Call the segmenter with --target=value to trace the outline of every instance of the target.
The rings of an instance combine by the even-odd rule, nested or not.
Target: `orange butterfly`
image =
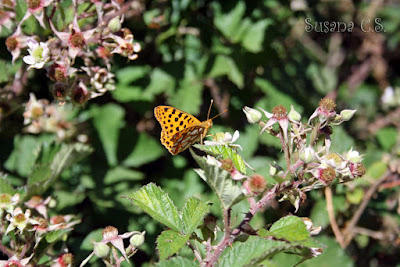
[[[154,110],[154,115],[159,122],[162,128],[160,141],[168,150],[173,156],[185,150],[195,143],[196,141],[201,140],[205,137],[208,131],[213,125],[212,121],[215,117],[202,122],[190,114],[176,108],[169,106],[157,106]]]

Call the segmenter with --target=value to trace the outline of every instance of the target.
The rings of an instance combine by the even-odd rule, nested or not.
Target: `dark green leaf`
[[[162,146],[160,142],[148,136],[147,134],[141,133],[132,151],[124,161],[123,165],[131,167],[138,167],[144,164],[148,163],[157,159],[164,154],[166,150]]]

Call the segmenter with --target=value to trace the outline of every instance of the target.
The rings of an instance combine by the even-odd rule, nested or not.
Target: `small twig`
[[[354,227],[353,231],[354,233],[366,235],[375,239],[380,240],[384,240],[387,238],[384,232],[379,231],[375,231],[373,230],[360,227]]]
[[[189,247],[193,252],[200,265],[203,264],[203,261],[201,256],[198,250],[192,245],[190,241],[187,241],[187,243]]]
[[[223,110],[227,110],[226,97],[224,94],[224,99],[222,99],[220,95],[220,91],[221,91],[217,84],[216,84],[214,79],[210,78],[204,80],[204,85],[205,85],[210,88],[210,92],[212,97],[214,100],[218,110],[221,113],[225,111]],[[227,117],[229,115],[225,113],[225,114],[220,115],[223,117]]]
[[[382,177],[373,184],[365,194],[362,202],[355,213],[350,221],[347,225],[343,232],[344,238],[344,244],[346,248],[349,243],[350,243],[354,235],[354,228],[359,220],[372,196],[378,188],[382,182],[383,182],[389,177],[390,173],[388,170]]]
[[[334,234],[336,238],[336,239],[342,248],[345,248],[345,245],[343,236],[341,232],[335,219],[333,204],[332,197],[332,192],[331,188],[327,186],[325,189],[326,206],[329,218],[330,223]]]

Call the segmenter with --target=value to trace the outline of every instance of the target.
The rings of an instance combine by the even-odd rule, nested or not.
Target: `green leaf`
[[[160,257],[162,259],[164,259],[178,252],[186,243],[189,240],[190,234],[184,235],[172,230],[166,230],[159,235],[157,239],[157,247],[159,251]]]
[[[65,145],[58,145],[53,143],[49,145],[45,143],[39,150],[39,157],[31,174],[28,178],[28,190],[26,198],[30,197],[32,195],[37,194],[41,195],[50,187],[64,170],[68,168],[74,163],[79,161],[93,151],[86,145],[80,143]]]
[[[242,243],[237,242],[232,248],[228,248],[226,253],[223,256],[221,262],[219,266],[221,267],[240,266],[254,265],[259,262],[266,259],[271,257],[277,253],[287,250],[294,247],[281,241],[272,240],[261,238],[257,236],[251,236],[246,242]]]
[[[155,139],[148,136],[147,134],[141,133],[138,138],[136,144],[131,152],[128,156],[123,162],[123,165],[131,167],[138,167],[144,164],[148,163],[157,159],[165,153],[165,149],[161,146],[160,142],[155,140]]]
[[[177,257],[173,257],[170,259],[161,261],[155,265],[158,267],[197,267],[199,266],[197,262],[189,259],[178,256]]]
[[[91,231],[90,233],[86,235],[79,248],[80,250],[91,251],[93,250],[93,241],[99,242],[101,241],[103,237],[102,234],[103,228],[99,228],[101,229],[96,229]]]
[[[116,183],[123,181],[136,181],[141,180],[144,178],[144,174],[141,172],[125,168],[121,166],[118,166],[114,168],[109,170],[106,175],[104,181],[104,185],[108,185]]]
[[[62,229],[56,230],[46,234],[45,238],[48,243],[53,243],[55,242],[64,235],[69,232],[72,231],[72,228],[68,228],[70,229]]]
[[[243,24],[243,16],[245,12],[246,8],[246,4],[242,1],[238,1],[236,5],[229,13],[223,14],[221,12],[221,4],[217,3],[213,5],[215,13],[214,24],[222,33],[227,39],[237,42],[237,41],[241,40],[241,34],[243,34],[243,31],[237,31]]]
[[[272,236],[278,239],[284,239],[291,242],[295,245],[296,244],[300,244],[304,246],[313,247],[320,247],[322,245],[312,239],[302,219],[296,216],[287,216],[280,219],[272,225],[268,231],[264,229],[260,229],[259,235],[263,237]]]
[[[380,161],[373,163],[367,170],[365,177],[369,177],[375,180],[377,180],[382,177],[387,170],[388,166],[387,167],[387,163]]]
[[[331,92],[337,87],[338,79],[335,69],[326,66],[322,66],[318,64],[314,63],[310,64],[306,72],[310,79],[311,79],[314,86],[316,90],[320,93],[324,95],[329,93],[330,92]]]
[[[178,231],[182,231],[182,222],[177,209],[167,194],[161,188],[157,186],[153,183],[149,183],[148,185],[144,186],[139,190],[125,197],[129,199],[133,202],[133,204],[140,208],[154,219],[172,229]]]
[[[131,66],[120,69],[116,72],[116,76],[119,84],[122,84],[127,85],[131,83],[147,76],[151,70],[149,66]]]
[[[112,166],[117,164],[117,156],[116,156],[118,144],[118,139],[120,130],[124,125],[124,117],[125,113],[123,108],[115,104],[110,103],[103,106],[98,106],[92,107],[91,111],[93,115],[93,123],[97,131],[107,158],[108,163]]]
[[[184,230],[183,232],[187,234],[191,234],[202,222],[203,217],[209,212],[210,204],[209,202],[204,202],[194,197],[191,197],[186,203],[182,211],[182,221]]]
[[[395,146],[396,142],[396,140],[399,134],[398,130],[392,127],[386,127],[381,129],[377,132],[376,137],[378,141],[382,148],[386,151],[391,151],[391,149]]]
[[[272,24],[272,20],[268,19],[264,19],[257,22],[253,24],[249,27],[248,28],[243,37],[242,44],[242,46],[252,53],[257,53],[262,51],[263,47],[263,44],[266,27]]]
[[[12,196],[14,195],[14,190],[10,183],[9,182],[3,174],[0,174],[0,193],[3,194],[8,194]]]
[[[5,163],[5,167],[9,170],[17,172],[21,176],[25,177],[29,175],[34,164],[39,151],[40,151],[42,143],[47,139],[43,138],[39,138],[29,135],[23,136],[17,135],[14,139],[14,148],[11,154]]]
[[[206,159],[202,157],[198,156],[190,149],[190,151],[193,157],[202,169],[194,169],[198,174],[211,188],[216,194],[221,202],[224,210],[230,209],[230,207],[244,198],[242,191],[240,186],[234,184],[230,174],[226,171],[222,169],[215,165],[208,163]]]
[[[203,151],[216,157],[222,157],[222,159],[231,159],[233,162],[237,170],[239,170],[241,173],[246,174],[246,166],[242,157],[233,149],[227,145],[221,145],[207,146],[196,144],[195,147]]]
[[[175,80],[170,74],[163,70],[159,68],[156,68],[151,72],[150,77],[150,83],[147,87],[144,94],[148,94],[152,96],[152,100],[155,95],[162,93],[171,94],[172,94],[175,88]]]
[[[237,86],[241,89],[244,85],[244,77],[242,73],[237,66],[235,62],[232,58],[222,55],[217,55],[217,56],[209,73],[208,76],[213,78],[218,77],[225,75],[227,75],[229,79],[230,80]]]

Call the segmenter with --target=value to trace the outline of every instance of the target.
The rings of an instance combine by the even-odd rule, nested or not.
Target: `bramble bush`
[[[1,73],[0,110],[1,173],[0,184],[0,266],[151,266],[246,266],[250,265],[305,266],[368,265],[393,266],[399,262],[400,219],[399,212],[400,90],[397,86],[399,38],[397,14],[400,8],[397,4],[375,3],[368,4],[345,1],[313,3],[297,0],[286,3],[275,1],[221,1],[53,0],[0,0]],[[154,106],[168,104],[203,118],[210,99],[214,100],[213,112],[221,114],[203,141],[174,157],[160,144],[160,130],[153,115]]]

